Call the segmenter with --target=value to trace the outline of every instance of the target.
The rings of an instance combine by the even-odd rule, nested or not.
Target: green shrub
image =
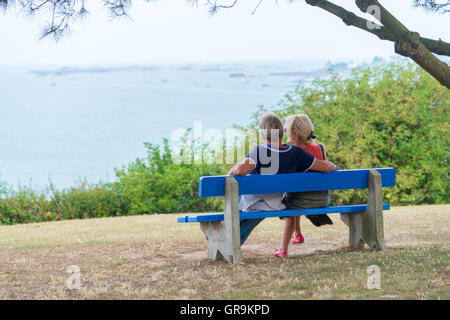
[[[50,210],[54,215],[54,219],[58,220],[67,219],[77,219],[101,217],[127,215],[129,210],[129,202],[120,194],[114,189],[112,184],[108,183],[90,184],[86,181],[82,181],[78,187],[60,191],[52,188],[50,203]]]
[[[198,197],[199,178],[203,176],[218,175],[226,173],[226,167],[222,165],[210,164],[193,164],[177,163],[173,160],[167,139],[164,139],[162,151],[159,145],[145,144],[148,154],[146,159],[138,159],[126,167],[116,170],[117,181],[114,185],[114,189],[130,202],[129,214],[188,212],[200,212],[221,210],[223,205],[222,200],[217,198],[202,198]]]
[[[113,189],[111,184],[90,184],[85,181],[81,181],[79,186],[64,190],[56,190],[52,185],[42,190],[37,191],[28,186],[21,186],[16,190],[8,189],[4,184],[0,191],[0,224],[11,224],[73,219],[77,219],[123,215],[128,214],[128,207],[129,203],[119,194]]]
[[[400,63],[386,66],[354,69],[351,76],[345,78],[333,73],[329,79],[315,80],[310,88],[300,87],[286,95],[274,112],[283,118],[291,114],[306,113],[314,123],[316,135],[326,146],[329,159],[345,169],[392,167],[397,169],[396,187],[383,189],[385,199],[394,205],[448,203],[449,197],[448,183],[449,131],[449,120],[450,92],[422,69],[411,64]],[[360,203],[366,201],[366,191],[346,191],[334,193],[333,202],[337,204],[346,203]],[[253,117],[252,127],[256,126],[256,119],[266,110],[261,108]]]
[[[51,214],[47,214],[49,211],[49,203],[46,198],[45,192],[33,190],[31,187],[24,187],[20,186],[17,190],[11,190],[4,184],[2,184],[0,190],[0,224],[9,224],[45,221],[51,220]]]

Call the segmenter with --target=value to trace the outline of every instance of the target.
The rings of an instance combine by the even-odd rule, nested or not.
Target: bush
[[[37,191],[27,186],[20,186],[17,191],[7,188],[4,184],[0,191],[0,224],[11,224],[73,219],[77,219],[123,215],[128,214],[128,202],[124,200],[122,196],[113,189],[111,184],[90,184],[85,181],[81,181],[79,186],[64,190],[56,190],[52,185],[42,190]]]
[[[46,198],[45,192],[34,191],[31,187],[19,187],[17,192],[7,188],[9,187],[5,184],[1,184],[0,191],[0,224],[9,224],[45,221],[51,220],[49,212],[49,203]]]
[[[162,151],[159,145],[155,145],[148,143],[145,144],[148,156],[145,160],[139,159],[125,167],[116,171],[116,175],[118,180],[114,185],[114,189],[125,198],[126,198],[130,205],[128,214],[188,212],[201,212],[222,210],[223,204],[221,199],[213,198],[202,198],[198,197],[199,178],[203,176],[218,175],[226,173],[225,166],[213,164],[192,164],[176,163],[172,158],[167,139],[164,139]]]
[[[449,119],[450,91],[441,85],[425,71],[411,64],[400,63],[386,66],[354,69],[350,77],[345,78],[333,73],[329,79],[316,80],[309,88],[301,87],[287,94],[278,107],[273,111],[283,118],[291,114],[306,113],[314,123],[316,135],[326,146],[329,159],[345,169],[388,167],[394,167],[397,171],[396,187],[383,189],[385,200],[395,205],[431,204],[448,203],[449,196],[448,183]],[[334,192],[333,202],[337,204],[346,203],[360,203],[366,201],[366,193],[362,191]],[[256,126],[256,119],[266,110],[261,108],[254,116],[252,126]]]

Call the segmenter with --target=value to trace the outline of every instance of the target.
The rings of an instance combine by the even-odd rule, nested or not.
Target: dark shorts
[[[330,202],[331,191],[318,191],[316,192],[305,192],[287,193],[284,199],[283,198],[283,203],[286,207],[286,209],[303,209],[314,208],[327,207]],[[288,217],[280,217],[281,220]]]

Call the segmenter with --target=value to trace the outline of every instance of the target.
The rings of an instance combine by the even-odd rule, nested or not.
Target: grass
[[[272,256],[281,238],[283,222],[275,218],[263,220],[243,247],[244,262],[236,265],[206,260],[206,241],[197,224],[177,224],[175,215],[140,216],[64,221],[8,226],[0,226],[0,299],[450,299],[449,273],[450,205],[395,207],[385,213],[384,219],[387,250],[382,252],[358,251],[347,248],[348,230],[337,215],[330,215],[335,225],[318,228],[302,217],[302,227],[306,240],[304,244],[291,245],[289,258],[281,260]],[[372,265],[379,265],[381,273],[381,290],[367,289],[367,268]],[[68,289],[66,283],[71,275],[65,271],[72,265],[80,266],[81,289]]]

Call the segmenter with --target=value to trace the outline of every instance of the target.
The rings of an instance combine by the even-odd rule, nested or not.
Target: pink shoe
[[[292,245],[293,244],[303,243],[304,242],[304,238],[302,234],[300,234],[298,235],[292,239],[291,243],[292,241]]]
[[[275,256],[279,258],[284,258],[288,256],[288,253],[286,252],[278,252],[278,249],[276,249]]]

